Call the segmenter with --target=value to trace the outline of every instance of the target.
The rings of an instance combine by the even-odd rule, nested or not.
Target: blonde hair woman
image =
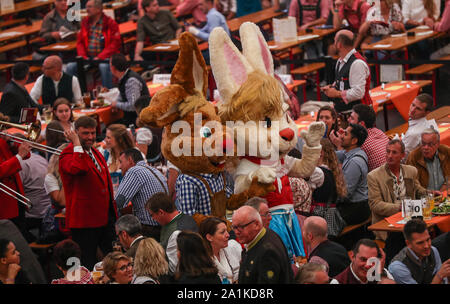
[[[154,238],[146,238],[140,242],[136,254],[134,264],[134,275],[131,284],[159,284],[161,280],[165,280],[168,273],[169,268],[164,249]]]

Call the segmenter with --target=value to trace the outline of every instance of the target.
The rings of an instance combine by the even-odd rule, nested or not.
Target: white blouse
[[[402,11],[403,19],[405,23],[410,20],[421,23],[428,15],[427,11],[425,9],[424,5],[423,0],[402,0]],[[441,5],[440,0],[434,0],[435,5],[436,9],[433,16],[434,20],[438,20],[440,13],[440,7]]]
[[[222,282],[225,277],[230,281],[230,283],[237,281],[239,272],[241,256],[242,248],[240,244],[234,240],[228,240],[228,247],[224,248],[219,251],[220,261],[218,260],[216,256],[213,256],[213,259],[218,270],[218,274]]]

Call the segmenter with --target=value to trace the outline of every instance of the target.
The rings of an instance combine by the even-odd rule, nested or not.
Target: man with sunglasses
[[[262,222],[261,217],[256,209],[250,206],[243,206],[234,212],[232,220],[232,227],[238,239],[245,247],[242,256],[238,280],[239,284],[261,283],[268,284],[273,283],[278,284],[289,283],[293,283],[293,274],[289,257],[286,249],[281,239],[275,232],[268,228],[264,228]]]

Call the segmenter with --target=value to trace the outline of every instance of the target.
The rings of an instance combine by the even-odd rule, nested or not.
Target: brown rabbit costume
[[[255,177],[248,190],[238,194],[233,194],[232,185],[227,185],[223,173],[225,163],[234,150],[233,138],[221,121],[213,104],[206,100],[207,80],[207,72],[206,65],[194,37],[189,33],[183,33],[179,39],[180,52],[179,57],[171,75],[171,85],[157,92],[151,101],[150,105],[141,112],[140,119],[143,123],[156,127],[164,127],[161,150],[165,158],[174,164],[181,172],[177,179],[176,186],[176,204],[178,209],[186,214],[192,215],[198,224],[209,215],[224,217],[226,209],[233,210],[239,208],[250,198],[256,196],[263,196],[269,191],[274,190],[272,185],[258,183]]]

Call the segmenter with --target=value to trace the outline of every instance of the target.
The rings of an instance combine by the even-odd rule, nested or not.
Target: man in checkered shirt
[[[168,187],[165,177],[156,169],[146,164],[141,152],[134,147],[125,151],[121,154],[119,159],[120,163],[120,167],[124,176],[115,195],[116,204],[119,211],[127,206],[128,202],[132,201],[133,209],[133,214],[140,220],[142,227],[142,234],[147,237],[152,237],[159,241],[161,226],[150,216],[145,207],[146,202],[155,194],[161,192],[168,193]]]
[[[362,104],[358,104],[353,107],[352,112],[348,119],[348,123],[359,124],[363,126],[367,129],[368,136],[361,148],[368,156],[368,168],[369,172],[377,168],[386,163],[386,146],[389,140],[385,133],[379,129],[375,127],[376,115],[374,111],[370,106]]]

